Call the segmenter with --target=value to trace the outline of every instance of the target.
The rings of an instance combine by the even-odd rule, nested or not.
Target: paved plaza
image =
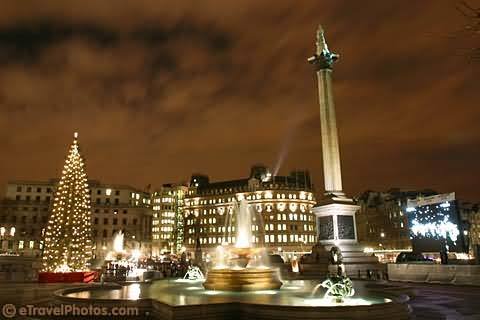
[[[468,286],[439,285],[429,284],[406,284],[410,287],[414,289],[415,295],[410,304],[413,310],[413,319],[418,320],[441,320],[439,319],[452,320],[458,319],[473,320],[480,319],[480,287]],[[75,286],[79,286],[79,284],[39,284],[35,283],[27,284],[23,283],[13,284],[2,283],[0,286],[0,304],[2,305],[9,303],[15,304],[17,306],[32,304],[38,306],[45,306],[53,301],[53,292],[58,289]],[[401,286],[405,286],[405,283],[397,283]]]
[[[412,306],[415,319],[421,320],[426,319],[445,319],[449,320],[458,319],[472,320],[480,319],[480,287],[468,286],[438,285],[432,284],[408,284],[416,290],[416,297],[413,298],[410,304]]]

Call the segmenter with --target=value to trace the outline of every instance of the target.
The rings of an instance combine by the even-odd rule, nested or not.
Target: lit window
[[[106,195],[109,196],[111,195],[112,191],[110,188],[107,188],[106,191]]]

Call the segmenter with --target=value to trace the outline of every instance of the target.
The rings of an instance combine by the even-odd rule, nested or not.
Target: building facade
[[[152,226],[152,256],[158,256],[165,252],[177,253],[181,251],[184,245],[184,200],[189,188],[184,185],[165,184],[152,194],[152,207],[153,211]]]
[[[191,180],[190,187],[185,197],[185,236],[184,245],[189,252],[198,251],[200,246],[202,252],[210,252],[223,243],[235,243],[235,219],[233,214],[236,203],[243,200],[247,201],[253,217],[252,232],[252,244],[265,246],[271,252],[304,252],[309,251],[312,245],[316,242],[315,217],[312,212],[312,208],[315,204],[315,200],[309,174],[306,170],[293,172],[288,176],[272,176],[265,166],[253,166],[249,177],[238,180],[215,182],[210,182],[208,176],[198,175],[193,175]]]
[[[473,204],[464,202],[459,205],[460,216],[465,234],[466,245],[470,254],[473,255],[480,263],[480,204],[478,203]]]
[[[117,185],[103,184],[98,181],[90,180],[89,184],[92,208],[92,236],[94,252],[94,257],[99,260],[103,259],[111,248],[114,234],[122,230],[125,236],[125,248],[140,249],[146,255],[151,255],[151,238],[152,222],[150,194],[132,187],[124,185]],[[47,224],[49,216],[50,208],[55,191],[57,180],[50,180],[45,182],[31,181],[14,181],[8,183],[5,196],[0,205],[0,221],[1,251],[11,253],[26,255],[40,256],[43,248],[43,231]]]
[[[412,249],[412,245],[409,234],[408,221],[406,210],[408,200],[417,198],[419,196],[429,196],[437,193],[432,190],[409,190],[391,189],[385,192],[365,191],[358,199],[358,203],[360,208],[357,214],[357,229],[359,242],[366,247],[376,251],[403,251]]]

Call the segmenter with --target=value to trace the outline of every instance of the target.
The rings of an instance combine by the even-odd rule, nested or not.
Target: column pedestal
[[[317,206],[313,208],[313,212],[316,216],[317,222],[317,234],[318,244],[312,248],[312,259],[305,258],[303,268],[308,276],[308,271],[314,271],[317,273],[321,270],[325,273],[336,274],[338,270],[338,266],[332,264],[332,258],[330,252],[334,246],[339,248],[342,255],[342,262],[345,268],[345,273],[352,278],[367,278],[371,275],[376,274],[383,274],[386,270],[384,265],[379,262],[377,257],[371,253],[365,253],[362,246],[358,244],[357,238],[355,212],[360,208],[352,199],[342,196],[329,195],[320,200]],[[315,276],[323,276],[325,275],[319,274]]]

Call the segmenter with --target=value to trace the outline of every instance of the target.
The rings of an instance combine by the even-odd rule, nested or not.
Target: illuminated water
[[[346,298],[344,302],[340,303],[335,303],[331,300],[318,297],[312,297],[311,293],[313,288],[318,284],[318,281],[300,280],[285,281],[281,289],[277,290],[266,290],[246,292],[240,292],[205,290],[202,285],[203,281],[194,281],[182,279],[175,280],[162,280],[156,281],[150,284],[142,283],[137,283],[124,286],[120,289],[108,290],[95,290],[70,293],[66,295],[67,297],[87,299],[139,300],[137,299],[150,298],[173,306],[177,306],[233,302],[239,302],[268,305],[289,306],[306,306],[327,307],[336,306],[340,307],[345,306],[362,306],[389,303],[391,300],[379,297],[371,296],[360,296],[352,298]]]

